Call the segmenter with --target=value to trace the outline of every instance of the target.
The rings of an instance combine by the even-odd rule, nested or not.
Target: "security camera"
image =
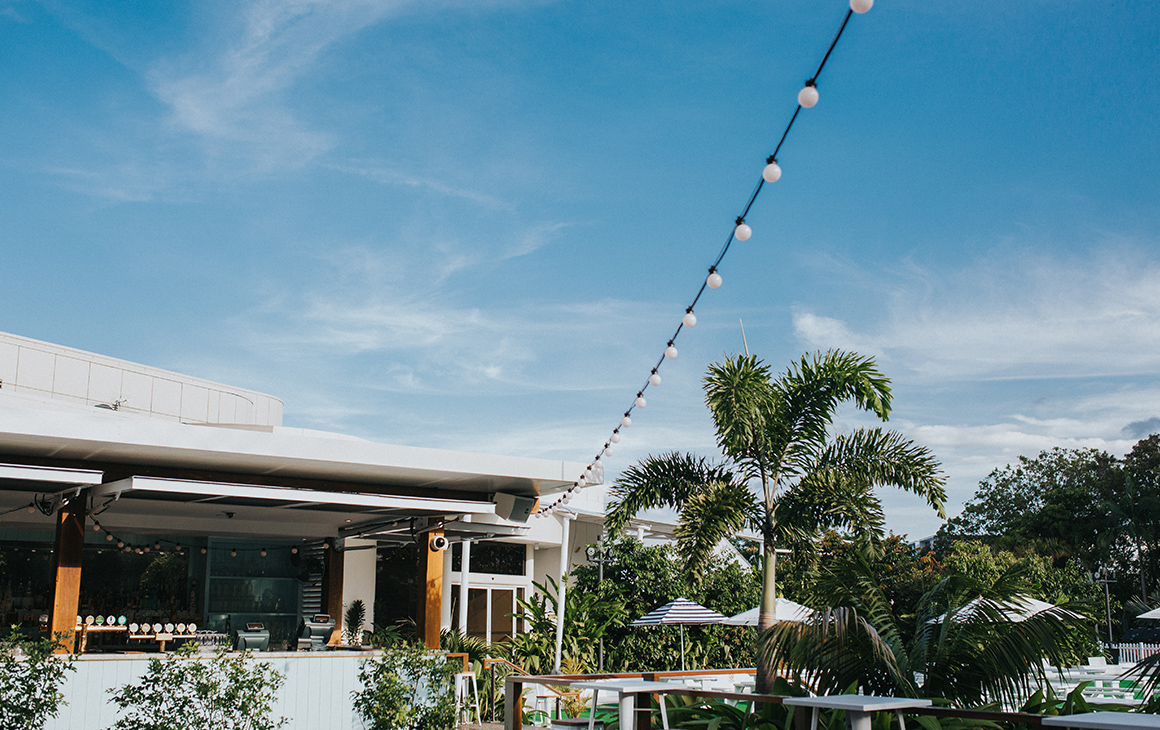
[[[443,551],[447,549],[449,545],[448,539],[442,535],[434,535],[430,541],[430,546],[432,550],[439,551]]]

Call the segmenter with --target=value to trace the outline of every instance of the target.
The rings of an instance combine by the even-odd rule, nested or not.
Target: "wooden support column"
[[[337,549],[336,541],[332,539],[327,539],[324,554],[324,571],[322,591],[322,606],[335,622],[335,627],[328,641],[328,645],[334,645],[341,644],[343,623],[343,604],[344,554]]]
[[[61,642],[55,653],[73,653],[75,643],[75,628],[79,607],[79,598],[85,530],[87,491],[65,500],[57,514],[54,560],[54,594],[50,620],[50,636],[59,638]]]
[[[416,617],[417,631],[419,636],[430,649],[438,649],[440,645],[441,622],[443,591],[443,569],[444,559],[443,550],[436,549],[434,545],[436,538],[443,539],[442,529],[428,534],[426,541],[420,550],[418,570],[422,583],[419,591]]]

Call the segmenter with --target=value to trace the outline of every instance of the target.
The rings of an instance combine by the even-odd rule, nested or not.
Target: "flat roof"
[[[106,410],[93,412],[16,407],[11,400],[0,411],[0,460],[13,456],[48,460],[70,466],[113,464],[291,479],[319,480],[388,489],[392,487],[485,494],[500,492],[531,496],[563,491],[582,473],[586,465],[569,462],[384,444],[360,439],[280,427],[233,428],[145,419]]]

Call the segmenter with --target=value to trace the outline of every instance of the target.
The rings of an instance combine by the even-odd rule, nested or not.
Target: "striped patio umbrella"
[[[718,623],[725,619],[723,615],[683,598],[678,598],[668,603],[663,605],[634,621],[629,625],[635,627],[642,626],[679,625],[681,644],[681,668],[685,671],[685,648],[683,630],[683,626],[687,624],[696,625]]]

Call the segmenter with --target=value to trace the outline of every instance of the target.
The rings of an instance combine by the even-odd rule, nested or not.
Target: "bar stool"
[[[471,709],[474,708],[476,723],[482,724],[482,717],[479,702],[478,689],[475,672],[469,672],[455,673],[455,689],[457,713],[462,724],[470,723]]]

